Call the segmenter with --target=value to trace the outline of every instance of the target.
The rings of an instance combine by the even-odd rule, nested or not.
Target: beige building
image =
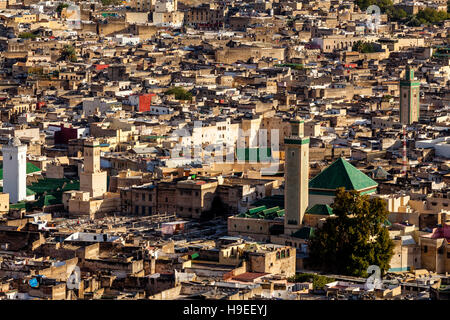
[[[130,7],[131,7],[141,12],[148,12],[146,13],[153,11],[155,7],[155,0],[133,0],[129,2]],[[129,13],[127,11],[127,17]]]
[[[264,57],[269,58],[269,57],[275,59],[280,62],[285,60],[285,48],[277,47],[269,47],[265,45],[257,45],[254,44],[250,45],[243,45],[236,47],[231,48],[227,47],[217,49],[215,53],[215,58],[218,63],[233,63],[237,61],[237,60],[246,61],[251,58],[258,60]]]
[[[121,202],[120,195],[116,193],[105,193],[100,197],[95,198],[91,198],[88,192],[78,191],[70,191],[63,193],[69,198],[68,203],[68,207],[70,216],[88,216],[92,219],[98,218],[110,213],[120,212],[120,208]]]
[[[421,236],[419,240],[420,245],[421,249],[421,264],[422,268],[442,274],[450,272],[450,246],[448,240],[448,231],[446,239],[445,235],[433,237],[434,235]],[[450,224],[445,224],[443,229],[447,231],[450,227]],[[436,230],[432,233],[436,234]]]
[[[378,40],[378,37],[374,36],[358,36],[358,37],[342,35],[326,35],[319,38],[313,38],[313,43],[319,45],[324,53],[330,53],[336,50],[351,50],[352,46],[359,41],[370,42],[374,42]]]
[[[0,216],[9,212],[9,193],[0,193]]]
[[[83,191],[89,192],[90,197],[98,197],[103,195],[107,190],[107,174],[105,171],[101,171],[100,166],[100,151],[99,144],[97,140],[86,140],[84,146],[84,165],[83,172],[80,173],[80,190]]]

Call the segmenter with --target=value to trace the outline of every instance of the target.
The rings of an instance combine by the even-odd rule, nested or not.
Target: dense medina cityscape
[[[450,287],[450,3],[445,0],[300,0],[129,0],[73,1],[0,0],[0,152],[0,300],[449,300]]]

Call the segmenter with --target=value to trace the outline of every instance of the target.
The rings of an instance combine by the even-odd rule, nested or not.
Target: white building
[[[115,42],[120,45],[136,45],[140,43],[141,41],[141,39],[139,37],[126,35],[116,35],[114,39]]]
[[[434,148],[436,156],[448,159],[450,158],[450,137],[441,137],[443,138],[439,138],[432,140],[427,140],[417,141],[416,144],[416,148],[422,148],[426,149],[430,148]]]
[[[108,111],[118,111],[122,109],[121,104],[114,99],[109,99],[109,100],[102,98],[89,98],[83,101],[83,112],[85,116],[88,116],[93,115],[98,113],[103,114]]]
[[[4,145],[2,149],[3,157],[3,193],[9,193],[10,201],[12,203],[16,203],[26,199],[26,160],[27,146],[22,144],[16,136],[9,141],[8,145]]]

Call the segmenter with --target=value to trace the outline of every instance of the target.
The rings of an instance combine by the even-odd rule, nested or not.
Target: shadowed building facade
[[[419,118],[420,108],[420,82],[414,79],[414,71],[408,66],[405,73],[405,78],[402,80],[400,80],[400,120],[401,124],[407,125],[411,125],[413,123],[418,122]]]
[[[300,120],[291,120],[292,132],[291,136],[284,139],[285,147],[285,206],[286,212],[284,225],[285,230],[284,233],[289,235],[298,230],[302,227],[303,217],[308,206],[308,191],[309,169],[309,137],[304,137],[304,122]]]

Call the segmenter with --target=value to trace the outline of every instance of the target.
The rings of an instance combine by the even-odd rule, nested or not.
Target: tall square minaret
[[[309,137],[304,137],[304,122],[301,120],[293,120],[291,123],[291,136],[284,139],[285,147],[285,209],[284,234],[290,235],[302,227],[304,214],[308,206],[309,161]]]
[[[406,125],[410,125],[415,122],[418,122],[419,118],[420,108],[420,82],[414,79],[414,71],[408,66],[405,72],[405,76],[403,80],[400,80],[400,123]]]
[[[9,141],[7,145],[4,145],[2,149],[3,159],[3,192],[9,194],[10,202],[12,203],[16,203],[26,199],[26,160],[27,146],[22,144],[18,138],[14,137]]]
[[[84,165],[83,172],[80,173],[80,190],[85,191],[90,193],[90,197],[97,197],[102,196],[107,190],[107,175],[106,171],[101,171],[100,166],[100,148],[99,144],[97,140],[86,140],[84,146]]]

